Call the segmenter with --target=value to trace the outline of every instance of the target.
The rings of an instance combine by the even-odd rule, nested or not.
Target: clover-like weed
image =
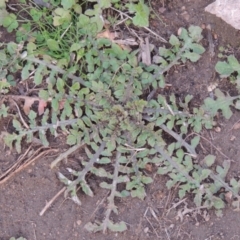
[[[202,160],[202,164],[197,164],[193,161],[197,156],[196,148],[200,140],[199,134],[193,134],[185,141],[184,137],[191,131],[198,133],[204,128],[211,129],[215,123],[214,118],[220,109],[227,119],[231,116],[231,106],[240,96],[230,97],[223,94],[220,90],[215,90],[216,99],[207,98],[199,108],[194,108],[190,111],[189,104],[192,97],[187,95],[179,104],[174,94],[167,97],[160,94],[156,97],[151,93],[147,98],[145,92],[154,91],[158,88],[165,88],[164,74],[174,65],[188,61],[197,62],[205,50],[200,43],[202,36],[200,27],[191,26],[187,29],[181,28],[178,36],[172,35],[169,41],[170,47],[160,47],[158,53],[154,57],[154,63],[148,66],[138,61],[137,51],[130,52],[109,39],[96,38],[97,33],[104,27],[101,21],[101,11],[120,1],[93,1],[93,7],[78,15],[75,13],[81,9],[75,5],[75,1],[64,1],[51,12],[47,9],[39,10],[31,8],[32,20],[37,27],[34,31],[28,23],[23,27],[23,32],[32,31],[24,49],[20,51],[14,44],[10,45],[8,51],[18,53],[16,62],[19,63],[22,80],[27,80],[31,76],[35,84],[44,88],[39,91],[38,102],[38,114],[30,109],[34,99],[25,98],[25,106],[28,105],[28,126],[15,116],[12,122],[15,132],[4,137],[5,143],[10,147],[15,146],[20,153],[22,141],[32,142],[33,137],[38,137],[44,146],[49,146],[47,135],[57,136],[61,130],[67,135],[67,143],[71,146],[65,156],[76,150],[80,146],[84,145],[87,158],[82,161],[78,169],[69,169],[71,180],[59,172],[59,178],[67,187],[66,194],[70,194],[73,201],[80,205],[82,200],[77,191],[79,187],[90,197],[94,197],[94,191],[90,186],[86,178],[88,173],[94,174],[101,179],[100,187],[107,189],[111,192],[107,198],[108,204],[104,219],[100,222],[88,223],[85,227],[90,231],[123,231],[127,228],[126,224],[122,221],[116,223],[111,220],[111,213],[118,213],[115,199],[129,196],[143,199],[146,195],[145,186],[154,180],[143,171],[147,164],[156,165],[158,169],[156,173],[168,176],[167,188],[178,186],[179,197],[183,198],[189,193],[194,194],[194,202],[198,207],[215,208],[220,215],[225,202],[218,194],[221,188],[231,192],[238,198],[239,182],[232,179],[229,185],[225,179],[230,165],[230,161],[225,161],[222,167],[213,165],[215,161],[214,156],[207,156]],[[128,7],[137,15],[132,19],[138,25],[147,26],[146,19],[139,19],[144,9],[147,9],[142,0]],[[53,12],[52,20],[44,24],[36,23],[43,19],[48,19]],[[2,105],[1,115],[6,116],[8,110],[6,106]],[[61,160],[61,157],[52,162],[52,168]],[[3,80],[0,85],[2,92],[6,87]],[[51,32],[51,23],[56,28]],[[126,186],[122,190],[117,186]]]

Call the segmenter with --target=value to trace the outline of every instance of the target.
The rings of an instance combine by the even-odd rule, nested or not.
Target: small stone
[[[80,226],[82,222],[81,220],[77,220],[77,225],[79,225]]]
[[[220,127],[216,127],[215,130],[215,131],[219,133],[220,131],[221,133],[221,128]]]
[[[233,134],[230,138],[230,141],[234,141],[236,138]]]
[[[162,7],[160,8],[159,9],[159,13],[163,13],[162,14],[166,11],[166,8]]]
[[[149,228],[147,227],[145,228],[144,229],[144,233],[147,233],[149,230]]]
[[[190,17],[188,13],[185,11],[181,14],[186,21],[189,21]]]
[[[172,229],[173,229],[175,225],[173,224],[172,224],[167,228]]]

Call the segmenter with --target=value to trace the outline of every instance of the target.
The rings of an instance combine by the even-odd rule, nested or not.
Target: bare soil
[[[4,183],[0,185],[0,240],[7,240],[13,236],[18,237],[22,236],[30,240],[73,240],[96,239],[100,240],[127,239],[152,239],[175,240],[189,239],[198,240],[210,240],[224,239],[235,240],[240,239],[240,215],[229,206],[224,211],[224,216],[220,218],[216,217],[212,211],[201,211],[201,214],[189,214],[184,216],[182,220],[175,218],[184,207],[192,208],[191,199],[173,208],[174,204],[178,202],[177,190],[168,191],[165,185],[166,179],[156,174],[154,183],[147,187],[147,197],[143,200],[127,198],[118,201],[119,215],[113,216],[113,220],[124,220],[127,224],[129,230],[121,234],[109,233],[105,236],[101,233],[90,234],[83,228],[87,222],[103,218],[106,207],[106,198],[109,192],[98,187],[98,181],[91,175],[88,179],[94,191],[95,197],[91,198],[81,194],[82,207],[77,206],[70,200],[64,198],[63,194],[58,197],[42,217],[38,215],[48,201],[63,188],[56,175],[59,170],[63,171],[66,166],[72,165],[77,167],[78,163],[84,157],[84,153],[80,150],[60,165],[60,169],[50,169],[49,165],[57,155],[67,149],[62,138],[51,140],[51,147],[58,150],[40,158]],[[225,80],[220,81],[214,73],[214,67],[217,61],[217,46],[229,43],[236,48],[239,31],[236,31],[222,21],[205,13],[204,8],[214,0],[179,0],[175,1],[163,0],[156,0],[151,2],[154,9],[164,21],[160,22],[157,18],[151,21],[151,28],[163,37],[168,38],[172,33],[176,34],[179,27],[187,27],[191,24],[202,26],[204,24],[211,24],[213,33],[217,35],[215,42],[216,46],[216,55],[211,59],[209,52],[204,53],[202,58],[195,64],[189,63],[171,69],[166,77],[166,82],[173,85],[166,94],[175,93],[178,98],[182,98],[188,94],[194,95],[194,105],[199,105],[208,96],[207,87],[211,82],[218,82],[220,89],[232,95],[237,93],[234,87]],[[202,133],[211,143],[202,140],[198,152],[200,157],[210,153],[216,155],[218,163],[222,163],[224,157],[212,146],[216,147],[233,160],[230,171],[227,177],[240,177],[240,162],[238,158],[240,154],[240,130],[231,130],[233,126],[240,118],[240,112],[235,111],[230,120],[226,121],[220,115],[217,119],[220,131],[210,130]],[[0,175],[14,163],[20,157],[14,150],[9,150],[0,140]],[[1,42],[7,42],[12,40],[12,34],[7,34],[4,29],[0,28]],[[10,129],[9,119],[5,119],[0,122],[0,132]],[[204,30],[204,46],[208,48],[207,34]],[[155,44],[162,45],[154,39],[149,40]],[[239,52],[233,49],[234,53],[238,56]],[[23,152],[27,149],[25,145]]]

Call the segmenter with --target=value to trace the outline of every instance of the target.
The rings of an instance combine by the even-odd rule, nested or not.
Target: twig
[[[173,205],[172,207],[167,210],[166,217],[168,215],[171,210],[175,208],[181,204],[186,201],[187,198],[185,198],[183,199],[178,202],[174,204]]]
[[[12,171],[14,171],[15,167],[16,169],[17,167],[24,158],[28,153],[30,150],[32,146],[33,145],[30,145],[23,155],[20,156],[17,160],[15,164],[14,164],[6,171],[0,176],[0,181]]]
[[[109,190],[107,193],[100,202],[95,209],[89,218],[89,222],[93,216],[96,212],[101,204],[103,204],[103,202],[104,202],[106,198],[109,193]]]
[[[237,125],[240,121],[239,119],[238,121],[234,123],[230,130],[228,132],[232,131],[235,127],[236,125],[237,127]]]
[[[171,115],[175,116],[175,114],[172,109],[167,102],[165,98],[164,102],[168,109],[171,114]]]
[[[58,41],[59,43],[61,38],[62,39],[71,26],[72,25],[72,21],[69,25],[60,37]]]
[[[160,36],[149,28],[147,27],[143,27],[144,29],[151,33],[155,36],[159,38],[162,42],[167,43],[167,42],[164,38]],[[132,20],[133,18],[128,15],[125,13],[113,7],[110,7],[111,9],[119,13]]]
[[[46,211],[58,197],[63,193],[64,193],[64,192],[66,189],[66,187],[63,187],[52,199],[48,202],[47,203],[40,213],[38,214],[41,216],[43,216]]]
[[[25,163],[11,173],[6,177],[1,180],[0,183],[1,184],[3,184],[5,182],[15,174],[19,172],[28,166],[39,158],[43,156],[43,155],[48,153],[52,151],[58,151],[55,149],[49,149],[51,150],[47,150],[43,152],[42,152],[34,158],[32,159],[31,159],[35,154],[35,153],[28,159],[27,159]]]
[[[160,20],[163,25],[164,23],[164,26],[167,26],[167,24],[163,22],[163,20],[161,18],[153,8],[151,2],[151,0],[148,0],[148,3],[151,10],[159,20],[159,22]]]
[[[171,240],[166,228],[165,229],[165,230],[168,240]]]
[[[34,158],[30,160],[28,160],[27,159],[26,164],[23,165],[22,169],[17,170],[17,172],[23,169],[24,168],[25,168],[31,164],[36,160],[44,155],[49,153],[53,151],[56,152],[59,150],[57,149],[51,149],[47,150],[39,154],[39,155]]]
[[[79,148],[85,145],[85,144],[80,143],[78,144],[77,144],[72,147],[63,153],[58,156],[51,164],[51,166],[50,164],[51,169],[55,167],[59,162],[66,158],[71,154],[77,150]]]
[[[17,108],[18,112],[20,116],[20,118],[22,122],[25,127],[25,128],[29,129],[29,126],[28,125],[23,118],[20,110],[16,102],[14,101],[16,100],[11,99],[13,103],[14,103]]]
[[[152,215],[159,224],[159,220],[156,214],[152,208],[153,207],[149,207],[149,209]]]
[[[146,219],[151,226],[155,233],[157,237],[157,238],[161,238],[160,237],[157,232],[155,228],[153,226],[151,222],[147,217],[146,215],[145,217]]]
[[[36,227],[36,224],[32,223],[34,237],[35,240],[37,240],[36,233],[35,229]],[[33,225],[35,225],[35,227],[34,229],[34,226]]]

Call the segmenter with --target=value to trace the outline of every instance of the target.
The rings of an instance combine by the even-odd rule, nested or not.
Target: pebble
[[[77,220],[77,225],[80,226],[82,222],[81,220]]]

